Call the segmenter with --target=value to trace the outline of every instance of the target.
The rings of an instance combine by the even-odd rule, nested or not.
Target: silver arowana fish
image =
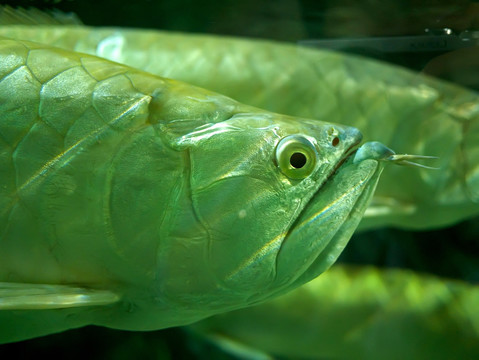
[[[255,304],[295,288],[319,275],[336,260],[357,226],[370,200],[385,162],[401,162],[401,158],[378,142],[367,142],[355,152],[362,136],[356,128],[331,123],[280,115],[241,104],[227,97],[180,82],[159,77],[99,58],[31,42],[1,38],[0,46],[0,342],[10,342],[91,324],[129,330],[151,330],[190,323],[213,314]]]
[[[474,91],[394,66],[349,55],[266,41],[131,29],[93,28],[82,26],[24,26],[0,26],[0,35],[32,40],[82,52],[93,54],[163,76],[184,81],[222,93],[244,103],[277,112],[302,117],[325,120],[356,127],[361,130],[366,141],[380,141],[401,153],[433,155],[439,157],[433,164],[439,171],[420,170],[411,172],[398,167],[391,167],[382,177],[373,200],[360,225],[361,229],[391,225],[407,228],[426,229],[445,226],[479,214],[479,108],[477,104],[478,94]]]
[[[301,97],[294,97],[294,89],[299,88],[304,93],[305,89],[318,90],[317,86],[314,86],[314,73],[321,74],[316,71],[303,73],[309,76],[297,77],[295,87],[289,87],[288,82],[294,80],[285,74],[281,77],[282,81],[277,81],[270,83],[269,75],[281,70],[301,74],[307,68],[300,63],[298,67],[291,66],[290,60],[298,57],[291,58],[291,54],[297,51],[294,47],[265,42],[229,41],[224,41],[210,37],[188,36],[177,34],[166,34],[151,32],[120,30],[106,30],[83,28],[68,29],[64,28],[48,29],[29,29],[33,37],[37,36],[42,37],[42,41],[54,41],[65,40],[69,46],[75,46],[75,36],[69,37],[70,30],[75,34],[77,30],[83,34],[88,34],[88,39],[97,41],[102,40],[101,33],[110,34],[105,38],[110,41],[102,43],[111,46],[99,46],[96,51],[102,50],[106,56],[111,49],[111,56],[121,56],[131,59],[148,59],[148,55],[157,55],[163,53],[168,61],[176,66],[171,66],[177,73],[176,77],[186,76],[193,78],[201,78],[200,70],[204,71],[204,81],[214,83],[216,78],[217,86],[222,86],[229,91],[235,91],[235,80],[243,81],[245,91],[239,91],[237,97],[253,97],[256,92],[251,90],[258,84],[261,95],[261,89],[266,90],[262,99],[269,99],[271,107],[283,107],[298,105],[295,111],[311,111],[313,104],[317,104],[316,109],[320,109],[324,102],[313,101],[308,105],[307,101],[308,97],[300,101]],[[241,318],[249,322],[253,317],[259,326],[262,319],[266,319],[265,324],[272,324],[268,318],[275,317],[282,325],[273,329],[269,328],[270,342],[266,342],[264,338],[259,337],[250,345],[261,345],[265,347],[269,346],[276,336],[288,328],[287,318],[291,318],[288,309],[298,309],[294,301],[299,298],[299,303],[303,308],[306,300],[311,305],[319,302],[329,304],[326,308],[347,310],[342,312],[342,318],[345,322],[360,318],[364,314],[360,312],[360,307],[363,303],[367,309],[374,310],[374,303],[384,303],[386,314],[389,308],[392,319],[396,316],[401,316],[402,311],[407,312],[409,318],[414,313],[418,314],[418,319],[431,316],[434,308],[442,309],[440,300],[445,301],[454,294],[449,291],[453,288],[445,282],[439,289],[425,279],[421,279],[418,275],[405,277],[398,274],[398,281],[386,281],[390,277],[379,278],[379,273],[374,272],[368,273],[367,277],[369,286],[361,287],[358,281],[362,284],[365,276],[361,275],[357,276],[342,271],[340,266],[336,266],[333,270],[324,275],[324,281],[321,281],[323,276],[314,281],[306,290],[300,289],[291,293],[286,299],[280,298],[272,303],[265,304],[257,308],[251,308],[250,313],[247,309],[237,313],[232,313],[220,318],[213,319],[208,323],[212,324],[211,329],[215,330],[215,324],[219,324],[221,329],[231,336],[236,336],[247,343],[248,337],[241,337],[241,322],[234,323],[230,320]],[[389,86],[396,90],[385,99],[389,99],[388,103],[403,99],[395,112],[388,112],[389,108],[383,109],[382,114],[386,120],[406,118],[403,111],[409,109],[406,114],[437,114],[433,117],[443,116],[446,121],[449,113],[461,114],[461,109],[468,109],[460,104],[474,104],[474,94],[468,95],[468,91],[463,91],[458,88],[459,92],[454,92],[454,87],[448,87],[446,83],[443,88],[448,91],[442,93],[440,83],[432,80],[426,89],[431,90],[427,93],[430,97],[436,90],[439,95],[439,101],[417,101],[424,98],[416,96],[421,92],[414,91],[425,79],[420,79],[416,82],[411,82],[411,77],[409,73],[402,70],[363,60],[356,59],[352,57],[323,52],[305,51],[306,59],[314,59],[323,60],[318,63],[328,76],[323,79],[331,79],[327,83],[330,87],[335,88],[336,80],[341,80],[343,67],[350,70],[343,74],[349,78],[348,87],[342,90],[350,89],[348,93],[354,100],[354,95],[363,84],[372,84],[376,82],[380,84],[379,88],[384,94],[389,93]],[[358,324],[350,323],[356,328],[351,328],[349,332],[344,334],[348,343],[341,343],[341,337],[335,338],[327,329],[332,329],[329,324],[337,324],[334,311],[330,313],[320,313],[325,309],[322,304],[318,309],[317,325],[318,337],[310,338],[312,343],[294,343],[294,339],[282,339],[274,345],[277,354],[279,349],[293,349],[297,355],[299,349],[305,354],[321,354],[321,350],[330,349],[334,351],[344,350],[347,354],[351,350],[352,340],[357,341],[352,350],[354,355],[365,354],[358,351],[361,347],[365,350],[373,351],[376,359],[382,353],[380,347],[376,346],[374,351],[368,347],[369,342],[360,331],[363,327]],[[281,56],[271,57],[274,61],[267,62],[270,66],[265,68],[252,66],[254,61],[245,63],[240,74],[246,75],[243,80],[231,76],[238,73],[233,72],[228,79],[227,64],[234,66],[236,58],[240,65],[245,58],[253,60],[264,56],[268,57],[268,51]],[[367,323],[370,327],[369,334],[380,333],[385,335],[386,339],[380,342],[385,345],[386,355],[392,349],[387,347],[387,333],[391,331],[402,331],[397,326],[397,321],[386,324],[379,323],[378,329],[383,329],[387,326],[389,331],[375,330],[373,324],[367,315]],[[366,120],[365,116],[359,117],[355,116],[355,107],[344,106],[349,112],[333,112],[328,115],[329,118],[340,117],[347,119]],[[228,53],[236,49],[228,61],[216,63],[207,60],[210,55],[210,60],[224,53],[215,48],[215,44],[228,49]],[[302,333],[311,322],[304,321],[313,317],[309,312],[306,317],[290,323],[297,331]],[[394,134],[394,131],[390,132],[393,122],[384,121],[376,124],[376,130],[380,132],[382,137],[390,133]],[[451,221],[451,217],[460,216],[456,210],[460,208],[458,197],[448,197],[455,200],[457,207],[450,207],[450,216],[441,216],[441,221]],[[410,303],[405,303],[406,308],[398,308],[393,304],[398,304],[399,298],[395,295],[401,295],[405,291],[404,296],[414,295]],[[405,281],[421,284],[414,287],[414,292],[412,293],[406,289],[399,288],[395,285]],[[464,296],[458,305],[467,304],[474,310],[473,292]],[[397,181],[392,181],[390,187],[394,187],[404,194],[411,190],[404,186],[404,182],[401,182],[401,186],[397,188]],[[210,45],[206,53],[197,52],[202,40],[207,40]],[[141,44],[151,42],[157,38],[165,40],[150,48],[141,48]],[[197,53],[206,59],[202,61],[195,61],[195,56],[187,57],[191,62],[185,61],[185,55]],[[395,354],[408,354],[408,347],[413,344],[396,348]],[[450,149],[454,149],[454,137],[443,137]],[[422,291],[428,297],[427,306],[415,304],[422,301],[420,295]],[[358,303],[357,297],[358,293],[364,295],[369,292],[368,302],[364,301]],[[420,212],[416,212],[415,217],[419,219],[418,225],[424,224],[425,216]],[[151,66],[158,63],[161,67],[168,66],[167,62],[161,62],[152,61],[142,64]],[[222,76],[212,77],[210,72],[205,71],[212,68],[217,69]],[[423,342],[429,338],[425,337],[426,327],[423,332],[416,338]],[[266,52],[247,52],[248,49],[258,51],[263,43],[266,47]],[[460,316],[461,307],[451,308],[451,312]],[[289,95],[281,97],[280,102],[274,100],[279,98],[273,95],[278,92]],[[431,323],[438,323],[444,319],[435,316],[431,318]],[[425,118],[417,115],[411,119],[416,119],[419,125]],[[399,140],[403,139],[407,132],[400,132],[396,138]],[[264,76],[248,77],[248,73],[254,75],[256,70]],[[282,68],[274,66],[277,62],[290,65]],[[354,280],[355,285],[351,290],[345,285]],[[385,302],[388,296],[392,296],[390,307]],[[446,174],[442,172],[426,172],[425,175],[436,174]],[[371,90],[371,100],[374,100],[374,86]],[[473,141],[469,141],[467,149],[472,149]],[[123,33],[125,37],[130,42],[121,42]],[[375,127],[365,127],[366,134]],[[303,298],[304,293],[311,295],[311,299]],[[449,95],[454,95],[457,99],[451,102]],[[325,337],[321,330],[325,330],[330,337]],[[402,223],[406,224],[409,218],[402,219]],[[175,56],[175,47],[181,57]],[[241,57],[241,51],[245,51],[246,57]],[[271,73],[265,73],[265,69],[272,69]],[[136,66],[142,65],[140,61],[135,61]],[[179,65],[182,58],[184,62],[183,67]],[[344,92],[339,89],[335,89],[339,94]],[[400,141],[404,145],[408,145],[407,141]],[[401,344],[400,339],[396,337],[397,343]],[[187,69],[197,69],[198,73]],[[450,166],[454,167],[455,163],[451,161]],[[320,87],[319,93],[326,88]],[[159,52],[159,48],[163,48],[164,52]],[[463,337],[465,342],[467,345],[467,337]],[[340,284],[342,291],[337,291]],[[437,299],[432,294],[439,294]],[[428,214],[434,216],[435,211]],[[430,289],[438,289],[431,293]],[[57,33],[58,37],[50,36]],[[436,198],[431,198],[433,204]],[[306,312],[311,307],[305,307]],[[136,51],[129,51],[132,47]],[[441,124],[440,120],[434,124]],[[474,134],[470,130],[467,134]],[[415,199],[419,203],[420,197]],[[308,289],[315,289],[314,293]],[[201,325],[208,328],[208,324]],[[378,283],[381,285],[378,292]],[[423,185],[420,190],[424,192]],[[258,314],[265,315],[260,318]],[[303,341],[308,339],[300,337]],[[456,344],[461,347],[461,342]],[[429,193],[425,192],[425,198]],[[346,95],[344,100],[349,99]],[[251,331],[246,334],[252,335]],[[436,342],[435,348],[439,347]],[[262,97],[258,96],[260,102]],[[444,314],[442,310],[439,315]],[[378,110],[373,106],[374,111]],[[446,344],[441,340],[442,345]],[[179,51],[183,48],[183,53]],[[471,105],[469,109],[474,109]],[[405,323],[400,321],[400,325]],[[386,174],[390,172],[391,167]]]
[[[405,171],[401,167],[389,168],[382,176],[378,189],[381,196],[367,214],[368,226],[378,226],[390,223],[407,227],[426,228],[445,225],[477,213],[477,163],[478,157],[477,93],[440,81],[412,73],[400,68],[350,56],[323,51],[317,51],[269,42],[134,30],[78,27],[20,27],[0,28],[10,36],[29,38],[107,57],[171,77],[182,79],[223,92],[244,102],[295,115],[323,118],[359,126],[367,139],[377,138],[408,152],[419,151],[428,154],[441,154],[439,171]],[[325,274],[302,287],[258,306],[218,315],[192,326],[194,330],[207,335],[226,347],[231,339],[257,350],[284,356],[365,358],[370,359],[390,357],[416,359],[432,358],[441,359],[477,357],[479,350],[477,346],[479,320],[477,316],[478,288],[466,283],[450,281],[399,270],[353,269],[336,265]]]

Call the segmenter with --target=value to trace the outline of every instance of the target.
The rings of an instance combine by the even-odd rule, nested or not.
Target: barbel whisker
[[[418,155],[406,154],[394,154],[385,159],[385,161],[390,161],[394,163],[395,164],[403,166],[412,166],[426,169],[435,170],[439,170],[439,168],[425,165],[410,161],[410,160],[437,159],[439,158],[435,156]]]

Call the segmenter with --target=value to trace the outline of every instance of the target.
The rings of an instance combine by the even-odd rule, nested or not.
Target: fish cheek
[[[247,177],[237,177],[218,182],[193,196],[198,213],[208,235],[208,244],[207,261],[208,265],[217,278],[224,286],[238,290],[245,290],[256,292],[274,280],[276,255],[285,233],[288,229],[292,213],[296,212],[298,205],[297,199],[291,198],[275,190],[275,187],[261,180]]]
[[[165,278],[161,291],[169,297],[193,304],[215,301],[236,306],[245,304],[246,300],[262,292],[274,282],[276,275],[276,255],[284,236],[299,211],[302,195],[295,192],[296,188],[281,172],[274,161],[274,151],[277,138],[274,132],[255,129],[235,130],[199,139],[186,149],[187,158],[186,191],[181,208],[190,209],[191,213],[183,212],[181,226],[175,226],[170,235],[168,248],[161,247],[160,274]],[[194,234],[186,234],[193,225],[197,230]]]

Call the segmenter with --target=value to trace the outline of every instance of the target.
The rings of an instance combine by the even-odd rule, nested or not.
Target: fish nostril
[[[332,142],[332,146],[335,147],[339,144],[340,141],[338,137],[334,137],[336,138],[333,138]]]

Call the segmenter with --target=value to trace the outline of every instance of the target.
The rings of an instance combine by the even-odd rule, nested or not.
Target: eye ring
[[[310,175],[314,170],[318,161],[319,156],[313,143],[304,136],[302,135],[297,134],[284,137],[277,145],[275,154],[276,162],[282,173],[292,179],[303,179]]]

